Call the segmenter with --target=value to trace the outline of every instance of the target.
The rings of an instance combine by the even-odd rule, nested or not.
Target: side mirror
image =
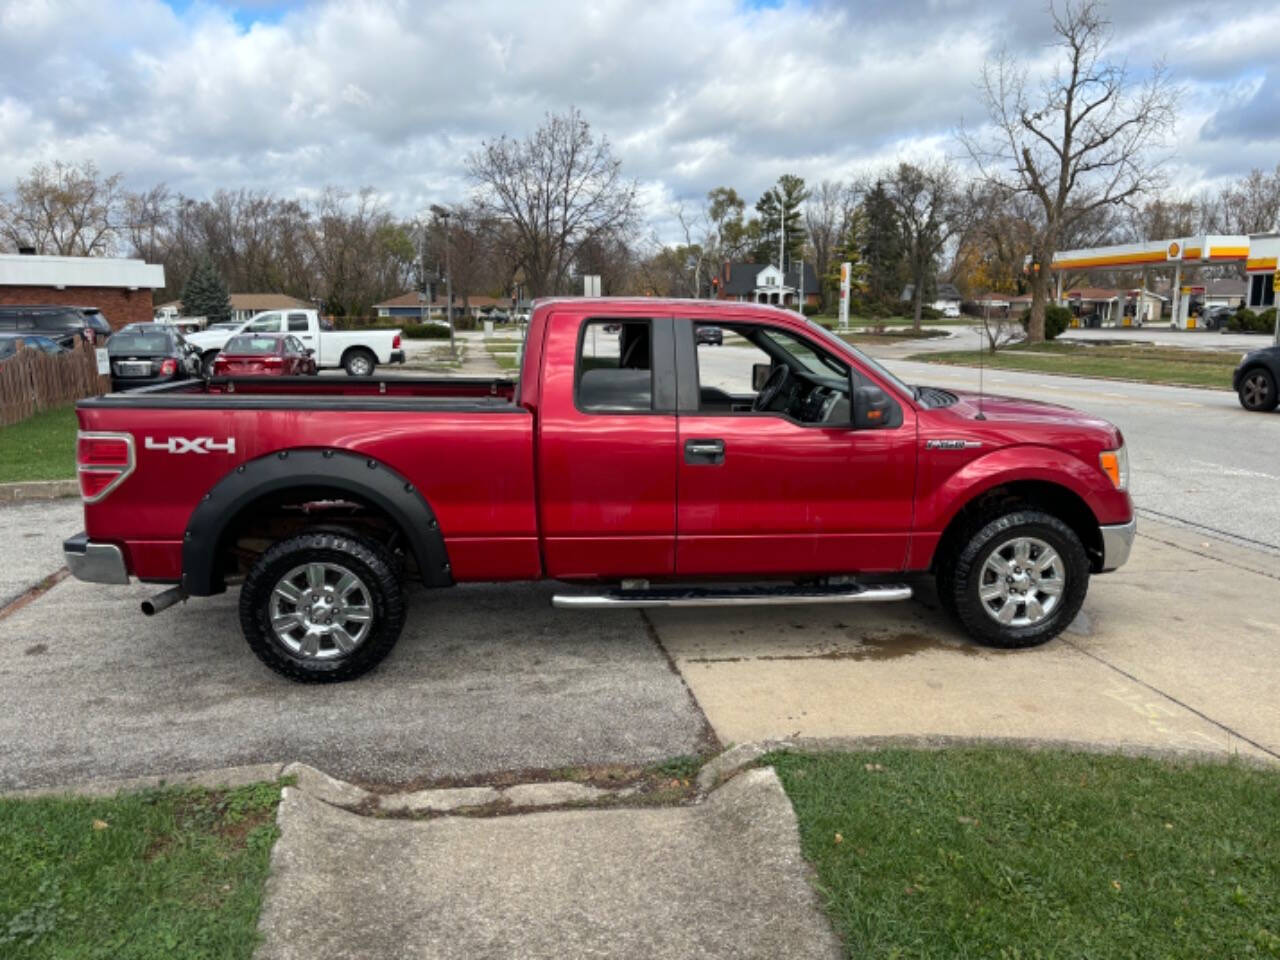
[[[892,420],[892,401],[879,386],[871,385],[864,385],[854,388],[853,425],[859,429],[871,429],[889,426]]]
[[[771,364],[767,363],[758,363],[752,365],[752,389],[758,392],[762,389],[768,380],[773,368]]]
[[[307,348],[305,351],[305,355],[309,357],[314,356],[317,351],[313,348]]]

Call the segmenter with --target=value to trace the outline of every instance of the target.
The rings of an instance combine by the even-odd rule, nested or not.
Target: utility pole
[[[446,316],[450,334],[451,357],[456,361],[457,355],[452,308],[451,239],[449,224],[450,212],[442,206],[433,204],[430,209],[432,213],[443,222],[445,231],[446,279]]]

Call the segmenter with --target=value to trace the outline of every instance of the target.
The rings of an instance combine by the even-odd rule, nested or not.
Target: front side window
[[[648,412],[653,410],[652,325],[649,320],[593,320],[583,324],[576,369],[578,406],[582,411],[599,412]]]

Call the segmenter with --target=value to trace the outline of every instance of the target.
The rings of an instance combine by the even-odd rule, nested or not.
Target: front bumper
[[[64,541],[64,558],[70,573],[79,580],[96,583],[127,585],[130,581],[123,554],[120,548],[114,544],[95,543],[89,540],[86,533],[82,532]]]
[[[1102,538],[1103,553],[1102,562],[1099,572],[1107,572],[1117,569],[1127,561],[1136,535],[1136,517],[1125,524],[1100,526]]]
[[[404,350],[394,350],[390,355],[390,363],[397,363],[402,364],[406,362],[406,355]]]

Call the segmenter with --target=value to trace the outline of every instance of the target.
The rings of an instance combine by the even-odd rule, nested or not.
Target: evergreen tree
[[[788,174],[780,177],[775,187],[762,195],[755,208],[758,214],[759,238],[753,250],[754,261],[758,263],[777,263],[781,225],[785,223],[785,258],[781,268],[784,272],[792,267],[793,263],[802,257],[808,239],[801,208],[809,196],[803,178]]]
[[[184,316],[204,316],[209,323],[230,321],[232,314],[232,307],[227,286],[209,258],[205,257],[199,260],[193,269],[182,291],[181,298]]]
[[[866,291],[872,299],[896,298],[900,296],[907,275],[906,262],[906,250],[897,213],[882,181],[878,181],[866,195],[862,205],[861,255],[866,267]]]

